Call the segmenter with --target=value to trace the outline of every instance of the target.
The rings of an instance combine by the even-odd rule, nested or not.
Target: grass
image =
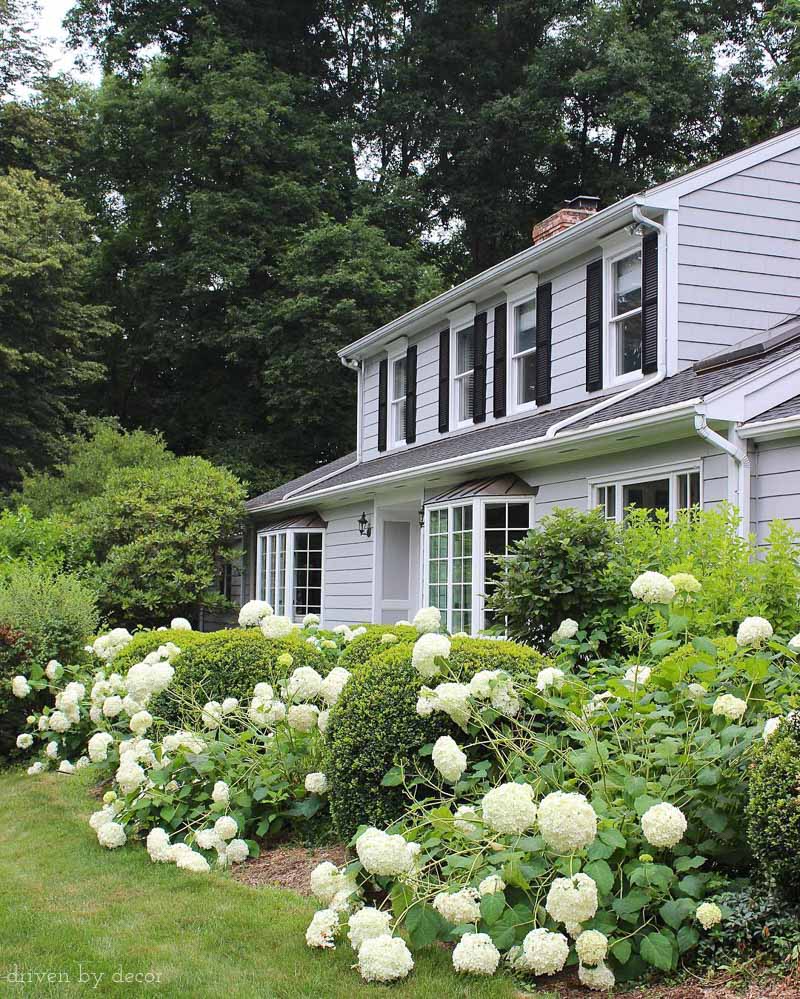
[[[387,992],[386,987],[366,985],[351,967],[355,956],[346,942],[330,953],[307,949],[303,934],[314,910],[313,902],[281,889],[246,887],[221,874],[198,876],[179,871],[172,865],[154,865],[140,846],[111,851],[101,848],[86,821],[93,807],[85,778],[50,774],[32,778],[14,770],[0,774],[0,986],[10,985],[9,970],[35,977],[15,987],[15,994],[36,996],[111,995],[288,999],[353,999],[354,994],[417,998],[445,995],[450,999],[509,999],[520,994],[510,979],[500,976],[487,980],[454,976],[448,953],[435,947],[419,953],[410,979]]]

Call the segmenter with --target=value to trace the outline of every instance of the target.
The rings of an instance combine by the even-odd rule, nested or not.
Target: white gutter
[[[745,448],[739,447],[709,427],[703,407],[698,407],[695,417],[695,428],[699,436],[716,448],[730,456],[738,466],[738,481],[739,535],[745,539],[749,534],[750,514],[750,460]]]
[[[755,421],[745,424],[738,428],[738,436],[744,439],[757,438],[767,438],[771,436],[776,436],[795,434],[800,434],[800,415],[786,417],[769,420]]]
[[[667,377],[667,348],[668,342],[666,318],[666,232],[665,227],[642,214],[641,207],[645,202],[637,198],[632,208],[632,215],[639,224],[652,229],[659,235],[658,246],[658,261],[660,278],[658,314],[659,329],[658,366],[655,376],[619,393],[608,396],[580,414],[573,414],[550,427],[545,435],[547,439],[552,439],[563,429],[586,417],[591,416],[657,385]]]
[[[512,457],[530,450],[547,450],[559,448],[573,440],[600,437],[619,427],[631,428],[644,427],[683,415],[690,416],[701,401],[698,396],[690,399],[649,410],[617,417],[590,428],[579,429],[554,440],[548,440],[546,435],[485,449],[384,474],[351,481],[327,490],[309,492],[301,497],[302,501],[314,502],[362,487],[379,488],[396,480],[422,475],[429,475],[461,466],[470,467],[478,460],[489,464],[494,458]],[[287,500],[303,489],[314,489],[318,483],[358,464],[354,462],[294,491],[272,504],[251,510],[251,514],[268,510],[281,511],[294,505]],[[581,415],[589,414],[587,408]]]

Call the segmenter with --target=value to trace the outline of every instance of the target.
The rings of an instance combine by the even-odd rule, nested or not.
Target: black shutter
[[[503,418],[506,414],[506,374],[507,352],[507,305],[503,303],[495,308],[494,317],[493,385],[493,414],[495,418]]]
[[[551,366],[552,344],[552,286],[549,282],[538,287],[536,299],[536,344],[535,399],[537,406],[547,405],[551,400]]]
[[[440,433],[446,433],[449,429],[449,407],[450,355],[450,332],[448,328],[439,334],[439,359],[438,412],[438,429]]]
[[[658,366],[658,233],[650,233],[642,239],[642,370],[645,374],[655,372]]]
[[[473,401],[473,423],[479,423],[485,421],[486,415],[486,393],[487,371],[486,359],[487,349],[487,314],[483,312],[476,315],[473,330],[473,337],[474,369],[473,376],[474,380]]]
[[[406,360],[406,399],[405,422],[405,435],[406,443],[410,444],[415,442],[416,438],[417,368],[417,345],[407,347]]]
[[[387,447],[388,403],[388,359],[380,360],[379,369],[378,425],[378,451],[385,451]]]
[[[599,260],[588,265],[586,271],[586,391],[595,391],[603,387],[603,261]]]

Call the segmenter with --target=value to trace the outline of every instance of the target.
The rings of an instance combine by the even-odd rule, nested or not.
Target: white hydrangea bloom
[[[153,696],[167,689],[174,676],[174,668],[168,660],[160,657],[152,659],[148,656],[144,661],[133,665],[126,675],[125,682],[129,695],[144,705]]]
[[[476,673],[469,682],[469,690],[472,697],[481,700],[488,700],[493,708],[502,714],[513,717],[519,712],[520,702],[515,690],[513,680],[508,674],[501,670],[483,670]]]
[[[329,861],[324,861],[315,867],[310,876],[310,884],[313,894],[327,906],[333,898],[343,887],[343,877],[336,865]]]
[[[259,600],[250,600],[241,607],[238,618],[238,623],[240,628],[259,627],[264,618],[272,615],[273,609],[268,602]]]
[[[58,758],[59,746],[58,742],[56,740],[52,740],[46,745],[45,752],[49,758],[54,760]]]
[[[303,628],[313,628],[320,625],[320,617],[318,614],[310,613],[304,616],[302,623]]]
[[[23,698],[27,697],[31,689],[27,680],[23,675],[18,675],[13,677],[11,682],[12,692],[17,698]]]
[[[561,687],[564,677],[564,672],[560,669],[556,667],[546,667],[538,672],[536,680],[536,687],[541,692],[546,691],[549,687],[553,686],[557,689]]]
[[[75,771],[75,766],[71,762],[67,760],[62,760],[59,765],[58,772],[65,774],[71,774]]]
[[[591,920],[596,913],[598,905],[597,885],[591,877],[583,873],[579,873],[570,878],[558,877],[552,882],[547,897],[545,907],[549,915],[557,922],[568,924],[581,923]]]
[[[33,743],[33,738],[31,734],[27,733],[20,733],[16,739],[16,746],[20,749],[27,749],[31,747]]]
[[[94,642],[91,648],[95,655],[99,658],[105,661],[109,661],[113,659],[115,655],[131,641],[133,637],[125,628],[116,628],[106,634],[99,636]]]
[[[249,856],[249,847],[245,840],[237,838],[230,841],[225,848],[225,856],[228,863],[230,864],[243,863]]]
[[[328,785],[326,774],[322,772],[314,772],[306,775],[304,786],[307,792],[312,794],[323,795],[327,793]]]
[[[311,732],[317,725],[319,710],[315,705],[307,704],[299,704],[290,706],[287,713],[287,721],[290,727],[294,730],[303,733]]]
[[[632,685],[644,686],[648,681],[651,675],[652,671],[650,667],[635,664],[628,668],[624,675],[624,680]]]
[[[213,827],[197,831],[194,838],[197,845],[201,850],[225,850],[225,843],[220,838],[215,829]]]
[[[436,696],[431,688],[424,686],[420,688],[416,706],[416,713],[421,717],[428,718],[437,710],[437,701]]]
[[[289,697],[297,698],[303,700],[312,700],[319,695],[323,680],[320,674],[314,668],[307,666],[296,668],[287,682],[287,693]]]
[[[719,906],[712,902],[703,902],[696,908],[695,917],[705,930],[707,930],[722,922],[722,912]]]
[[[103,719],[103,715],[102,708],[94,704],[90,709],[89,713],[89,717],[93,724],[98,725]]]
[[[481,831],[482,825],[477,811],[474,806],[463,804],[457,807],[454,819],[454,827],[463,834],[469,836],[473,836],[477,834]]]
[[[652,845],[659,848],[671,848],[681,841],[687,829],[687,821],[682,811],[674,805],[663,802],[652,806],[644,813],[641,820],[642,829],[646,840]]]
[[[272,700],[274,696],[273,686],[266,682],[260,682],[255,685],[253,692],[255,697],[263,698],[265,700]]]
[[[740,721],[747,709],[747,702],[730,694],[723,694],[718,696],[713,705],[712,710],[712,714],[725,717],[732,721]]]
[[[171,620],[170,625],[170,630],[191,631],[192,627],[191,623],[185,618],[181,617],[176,617]]]
[[[515,783],[504,783],[487,792],[482,799],[481,810],[483,818],[487,825],[496,832],[501,834],[520,835],[534,826],[537,814],[537,807],[533,799],[533,790],[530,785]]]
[[[381,637],[381,643],[387,645],[391,645],[396,644],[399,640],[398,636],[390,632],[386,632]]]
[[[138,789],[146,780],[146,776],[145,772],[141,766],[128,756],[122,759],[119,767],[116,772],[115,778],[122,793],[126,795],[131,793]]]
[[[239,705],[238,699],[233,697],[228,697],[223,700],[222,705],[222,711],[223,715],[228,715],[237,709]]]
[[[89,766],[91,762],[88,756],[82,755],[75,763],[75,770],[81,770]]]
[[[454,971],[461,973],[486,975],[490,976],[494,974],[497,969],[500,959],[500,953],[489,935],[485,933],[465,933],[454,949],[452,957]]]
[[[101,846],[110,849],[118,848],[124,845],[127,839],[124,827],[119,823],[112,821],[108,821],[99,826],[97,830],[97,839]]]
[[[538,928],[529,932],[523,940],[520,964],[535,975],[554,975],[562,970],[569,955],[569,944],[564,934],[551,932],[543,928]]]
[[[676,592],[681,593],[690,594],[699,592],[702,588],[700,581],[694,575],[684,572],[680,572],[670,576],[669,580],[675,588]]]
[[[218,804],[228,805],[230,798],[230,789],[228,784],[224,780],[219,780],[215,782],[212,792],[212,801]]]
[[[366,940],[386,935],[390,935],[391,913],[372,907],[364,907],[351,915],[349,921],[348,938],[352,947],[357,952]]]
[[[47,715],[41,715],[38,720],[37,725],[37,729],[41,732],[49,730],[49,721]]]
[[[440,736],[434,744],[432,752],[432,760],[436,769],[447,782],[454,784],[460,779],[467,767],[467,756],[450,736]]]
[[[423,635],[429,633],[439,632],[441,628],[441,613],[439,609],[434,607],[426,607],[420,609],[416,614],[412,623],[419,633]]]
[[[123,709],[122,697],[115,695],[105,699],[102,706],[103,714],[108,718],[113,718],[119,715]]]
[[[800,653],[800,632],[790,639],[788,643],[788,647],[792,652],[796,653]]]
[[[435,633],[423,633],[419,639],[415,642],[412,653],[412,664],[421,676],[426,679],[433,677],[439,672],[439,668],[435,661],[436,658],[448,658],[451,650],[451,642],[446,636]]]
[[[437,685],[432,692],[431,699],[435,710],[445,713],[457,724],[465,728],[469,719],[469,707],[470,691],[467,685],[456,682],[445,682]]]
[[[478,892],[481,897],[502,892],[505,888],[506,884],[500,875],[492,874],[483,879],[478,886]]]
[[[62,711],[56,710],[51,713],[49,717],[49,726],[51,730],[57,733],[64,733],[69,729],[71,724],[68,718]]]
[[[413,968],[414,964],[410,951],[402,938],[385,935],[369,938],[363,942],[358,951],[358,968],[363,980],[370,982],[389,982],[405,978]]]
[[[306,932],[306,942],[309,947],[335,949],[335,936],[339,926],[339,914],[331,909],[324,909],[316,912]]]
[[[327,731],[330,719],[330,710],[326,709],[319,713],[317,720],[319,731],[324,735]]]
[[[217,819],[214,825],[214,829],[217,835],[221,840],[226,841],[235,837],[238,830],[238,826],[236,821],[232,816],[224,815]]]
[[[754,616],[747,617],[741,622],[737,631],[736,639],[737,645],[741,647],[758,646],[764,641],[769,640],[773,635],[773,629],[769,621],[761,617]]]
[[[179,852],[176,856],[175,861],[177,868],[193,873],[200,874],[204,874],[210,872],[210,866],[207,859],[197,852],[189,849]]]
[[[156,827],[149,831],[146,841],[146,848],[152,862],[166,862],[171,859],[170,850],[170,841],[169,836],[163,828]]]
[[[560,624],[552,636],[554,641],[560,641],[569,640],[573,638],[577,635],[579,628],[578,622],[570,618],[565,618]]]
[[[130,729],[135,735],[142,736],[150,727],[153,723],[153,717],[147,710],[141,710],[131,717],[129,725]]]
[[[578,935],[575,946],[581,964],[594,966],[605,960],[608,950],[608,939],[604,934],[596,930],[586,930]]]
[[[104,805],[105,806],[91,815],[88,821],[90,826],[95,832],[99,830],[101,826],[108,822],[113,821],[117,813],[118,809],[114,803]]]
[[[765,745],[769,740],[778,730],[782,721],[781,717],[773,717],[766,720],[764,726],[762,736]]]
[[[286,718],[286,705],[281,701],[255,695],[248,708],[248,718],[255,725],[262,728],[274,726]],[[266,683],[265,685],[271,692],[272,688]]]
[[[288,637],[294,629],[293,623],[289,617],[281,615],[271,615],[264,618],[261,622],[261,630],[264,636],[269,639],[279,639]]]
[[[400,835],[390,835],[374,827],[369,827],[356,841],[356,851],[361,863],[368,873],[383,876],[395,876],[409,872],[413,869],[418,851],[418,845],[409,843]]]
[[[687,688],[687,691],[692,698],[696,700],[699,700],[706,696],[707,691],[704,685],[699,683],[690,683]]]
[[[597,991],[609,992],[614,988],[616,981],[614,973],[605,963],[602,962],[595,967],[588,967],[582,964],[579,965],[578,974],[579,980],[586,988]]]
[[[51,659],[47,664],[45,668],[45,673],[48,679],[52,681],[56,680],[60,676],[63,671],[62,665],[56,659]]]
[[[202,723],[205,728],[212,730],[218,729],[222,722],[223,711],[222,710],[222,704],[216,700],[206,702],[202,709],[201,716]]]
[[[585,796],[579,793],[555,791],[547,795],[540,803],[537,816],[540,832],[551,849],[560,854],[568,854],[588,847],[595,839],[597,832],[597,816]]]
[[[44,771],[44,765],[40,761],[36,761],[29,767],[27,769],[26,773],[30,776],[38,775],[40,773]]]
[[[648,603],[669,604],[675,598],[676,592],[675,587],[668,577],[658,572],[647,571],[639,575],[631,585],[630,590],[634,597]]]
[[[319,689],[319,694],[326,705],[331,706],[337,702],[344,688],[351,676],[350,672],[345,668],[337,666],[333,668],[327,676],[323,679]]]

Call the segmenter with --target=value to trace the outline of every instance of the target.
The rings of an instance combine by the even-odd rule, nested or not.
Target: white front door
[[[399,620],[410,620],[416,612],[419,563],[419,530],[416,518],[388,511],[379,516],[379,562],[377,575],[378,597],[376,610],[378,623],[392,624]]]

